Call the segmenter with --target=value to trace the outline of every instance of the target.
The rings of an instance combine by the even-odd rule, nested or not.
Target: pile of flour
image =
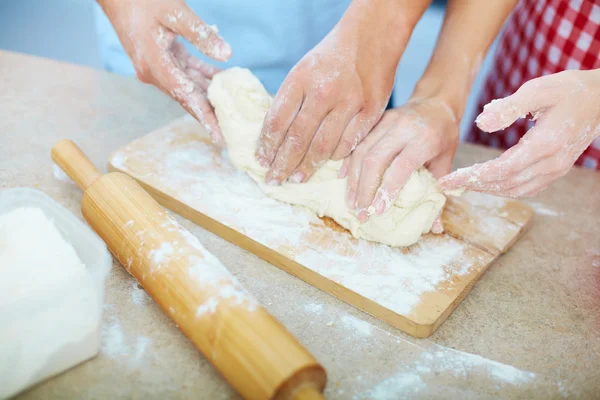
[[[84,360],[97,352],[98,300],[85,267],[72,245],[66,241],[52,221],[39,208],[17,208],[0,216],[0,398],[10,397],[25,388],[47,377],[60,372]]]

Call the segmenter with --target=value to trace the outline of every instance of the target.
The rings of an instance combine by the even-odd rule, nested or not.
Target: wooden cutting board
[[[449,197],[443,216],[446,233],[442,235],[427,235],[410,248],[400,249],[353,238],[347,231],[328,218],[320,219],[303,207],[288,205],[266,197],[249,177],[237,171],[230,163],[225,152],[221,152],[213,147],[208,136],[196,121],[184,117],[145,136],[120,149],[111,156],[109,169],[126,173],[140,182],[156,200],[169,209],[326,292],[416,337],[426,337],[432,334],[466,296],[476,281],[493,261],[512,246],[526,230],[533,214],[531,208],[519,202],[476,193],[467,193],[460,197]]]

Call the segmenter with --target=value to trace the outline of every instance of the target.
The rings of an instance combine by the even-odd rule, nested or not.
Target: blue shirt
[[[251,69],[265,85],[269,92],[275,93],[290,69],[332,29],[342,16],[351,0],[188,0],[187,3],[199,17],[209,24],[216,24],[222,37],[231,45],[233,51],[230,60],[225,63],[218,63],[202,55],[188,43],[185,44],[192,54],[204,60],[214,63],[222,68],[241,66]],[[96,24],[104,65],[107,70],[121,74],[134,74],[133,66],[110,23],[100,7],[96,4]]]

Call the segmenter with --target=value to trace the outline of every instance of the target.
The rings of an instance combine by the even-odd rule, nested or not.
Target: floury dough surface
[[[304,206],[316,212],[320,217],[328,216],[347,229],[356,237],[387,244],[393,246],[408,246],[417,242],[421,235],[429,232],[434,220],[439,214],[445,202],[445,197],[436,186],[436,181],[428,170],[422,168],[412,175],[400,193],[396,202],[381,215],[372,215],[366,223],[360,223],[355,212],[347,208],[345,200],[346,179],[337,179],[343,161],[327,161],[305,184],[285,183],[280,186],[269,186],[264,183],[267,169],[261,166],[254,157],[264,118],[271,105],[272,99],[259,80],[249,70],[235,67],[215,75],[208,89],[208,97],[214,108],[227,145],[230,159],[238,169],[246,172],[261,188],[266,194],[278,200],[293,204]]]

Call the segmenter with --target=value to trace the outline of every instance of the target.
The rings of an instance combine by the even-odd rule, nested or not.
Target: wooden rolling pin
[[[112,253],[126,268],[205,356],[245,399],[321,399],[326,380],[325,370],[295,338],[251,297],[219,261],[202,247],[198,239],[182,227],[149,195],[133,179],[122,173],[101,174],[90,161],[72,141],[62,139],[52,148],[52,158],[84,192],[82,203],[82,214],[89,224],[106,243]]]

